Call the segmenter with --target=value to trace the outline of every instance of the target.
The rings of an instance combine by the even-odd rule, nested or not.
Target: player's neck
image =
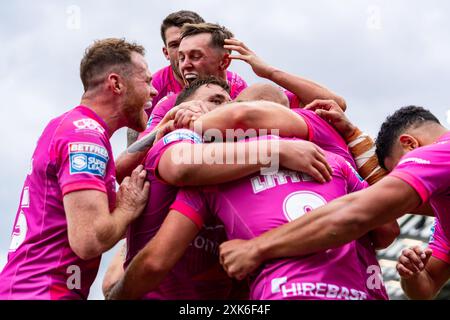
[[[118,101],[105,96],[100,94],[95,94],[85,93],[82,98],[80,104],[87,107],[93,111],[104,121],[107,126],[110,137],[113,133],[124,125],[122,118],[120,115],[120,111],[121,109]]]

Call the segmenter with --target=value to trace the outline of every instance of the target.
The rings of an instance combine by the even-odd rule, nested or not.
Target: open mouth
[[[184,79],[189,83],[190,83],[197,79],[198,77],[198,75],[193,73],[187,73],[185,74],[184,75]]]
[[[152,108],[152,101],[147,101],[144,105],[144,110],[147,110]]]

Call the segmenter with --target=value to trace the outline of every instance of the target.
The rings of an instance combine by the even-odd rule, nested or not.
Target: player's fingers
[[[130,178],[130,182],[132,183],[136,183],[138,181],[138,177],[140,173],[143,169],[143,165],[141,164],[140,164],[133,170]]]
[[[331,181],[331,175],[329,171],[328,170],[327,166],[323,163],[317,160],[316,161],[314,164],[314,166],[316,169],[321,175],[324,178],[325,182]]]
[[[226,45],[225,44],[224,49],[234,51],[239,53],[243,55],[249,55],[250,53],[249,51],[244,48],[239,46],[230,45]]]
[[[319,149],[320,152],[316,154],[316,159],[322,163],[325,167],[327,171],[330,176],[330,180],[333,173],[333,171],[331,167],[326,159],[326,156],[321,152],[323,151]]]
[[[407,250],[404,252],[404,256],[408,257],[408,258],[414,265],[420,269],[422,269],[424,266],[422,261],[419,255],[418,256],[414,250]]]
[[[401,264],[397,264],[396,268],[401,277],[410,277],[414,275],[414,273]]]
[[[319,170],[314,167],[314,165],[310,165],[306,170],[307,171],[306,173],[310,175],[314,180],[320,183],[325,183],[326,181],[324,177]]]
[[[229,55],[229,58],[232,60],[239,60],[244,61],[248,63],[249,59],[249,57],[248,56],[240,55]]]
[[[418,267],[413,264],[409,259],[409,258],[403,255],[399,258],[399,263],[400,263],[410,270],[414,272],[418,272],[419,271]]]

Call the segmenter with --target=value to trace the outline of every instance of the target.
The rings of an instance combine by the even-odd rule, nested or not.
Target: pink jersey
[[[223,221],[229,239],[251,239],[265,232],[296,219],[316,208],[324,205],[330,201],[351,192],[359,190],[368,185],[358,177],[356,171],[342,158],[327,151],[326,156],[333,170],[333,180],[326,184],[317,183],[310,177],[302,173],[283,169],[272,175],[262,175],[256,174],[226,184],[197,188],[181,189],[172,207],[189,218],[200,227],[211,215]],[[251,299],[387,299],[387,294],[380,279],[376,288],[365,286],[371,274],[371,268],[379,268],[375,253],[368,235],[340,247],[300,257],[279,259],[266,262],[251,278]]]
[[[205,222],[205,226],[191,244],[183,257],[168,274],[158,288],[144,297],[148,299],[190,299],[194,300],[217,299],[227,299],[231,289],[231,281],[224,272],[219,263],[218,248],[221,243],[226,240],[223,224],[212,217]],[[169,211],[170,206],[176,198],[178,188],[168,184],[159,179],[156,171],[161,157],[168,148],[177,143],[202,143],[201,137],[186,128],[172,132],[156,143],[149,152],[145,160],[145,167],[148,172],[147,178],[150,182],[151,188],[148,204],[143,213],[137,220],[130,225],[127,236],[128,252],[125,265],[127,266],[135,255],[149,242],[158,231]]]
[[[0,299],[86,299],[99,267],[100,257],[86,261],[79,258],[72,250],[69,244],[66,218],[63,203],[63,196],[73,191],[89,189],[105,192],[108,196],[110,210],[114,210],[115,200],[115,166],[109,138],[108,128],[101,118],[90,109],[84,106],[79,106],[53,120],[48,124],[38,142],[32,158],[30,170],[25,181],[12,235],[7,264],[0,275]]]
[[[293,93],[287,90],[284,90],[284,92],[286,95],[289,101],[289,105],[291,109],[301,108],[300,107],[300,101],[298,97]]]
[[[313,111],[302,109],[291,109],[301,116],[305,121],[308,127],[308,140],[319,146],[323,149],[341,156],[355,168],[356,168],[355,162],[345,141],[334,128]]]
[[[153,76],[152,84],[158,92],[157,96],[152,100],[152,105],[156,106],[161,99],[167,96],[170,96],[179,93],[184,88],[184,84],[180,84],[176,79],[172,69],[171,65],[163,68],[156,72]]]
[[[450,131],[445,134],[433,144],[416,149],[406,154],[400,161],[396,168],[391,172],[390,176],[398,178],[409,184],[418,194],[424,203],[429,202],[436,214],[436,227],[430,244],[433,251],[433,256],[450,264],[450,162]]]
[[[174,106],[176,99],[178,93],[182,91],[184,87],[176,79],[173,73],[171,66],[167,66],[154,74],[152,84],[158,90],[158,94],[152,101],[153,108],[147,111],[149,114],[148,130],[146,130],[147,133],[157,126],[168,111]],[[227,71],[227,81],[230,87],[230,97],[233,99],[239,95],[239,93],[247,87],[247,83],[237,74],[233,72]],[[139,136],[142,137],[143,133]]]

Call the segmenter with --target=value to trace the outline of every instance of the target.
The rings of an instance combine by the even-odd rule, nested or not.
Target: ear
[[[420,147],[420,144],[418,140],[412,136],[408,134],[402,134],[399,138],[400,145],[401,145],[404,150],[410,151]]]
[[[230,54],[227,52],[222,58],[219,65],[220,70],[223,71],[227,70],[231,63],[231,59],[229,58]]]
[[[166,47],[163,47],[162,50],[164,55],[166,59],[166,60],[170,60],[169,57],[168,51]]]
[[[122,79],[119,75],[115,73],[110,73],[112,74],[109,74],[107,79],[110,90],[111,89],[113,93],[118,94],[122,94],[125,88]]]

